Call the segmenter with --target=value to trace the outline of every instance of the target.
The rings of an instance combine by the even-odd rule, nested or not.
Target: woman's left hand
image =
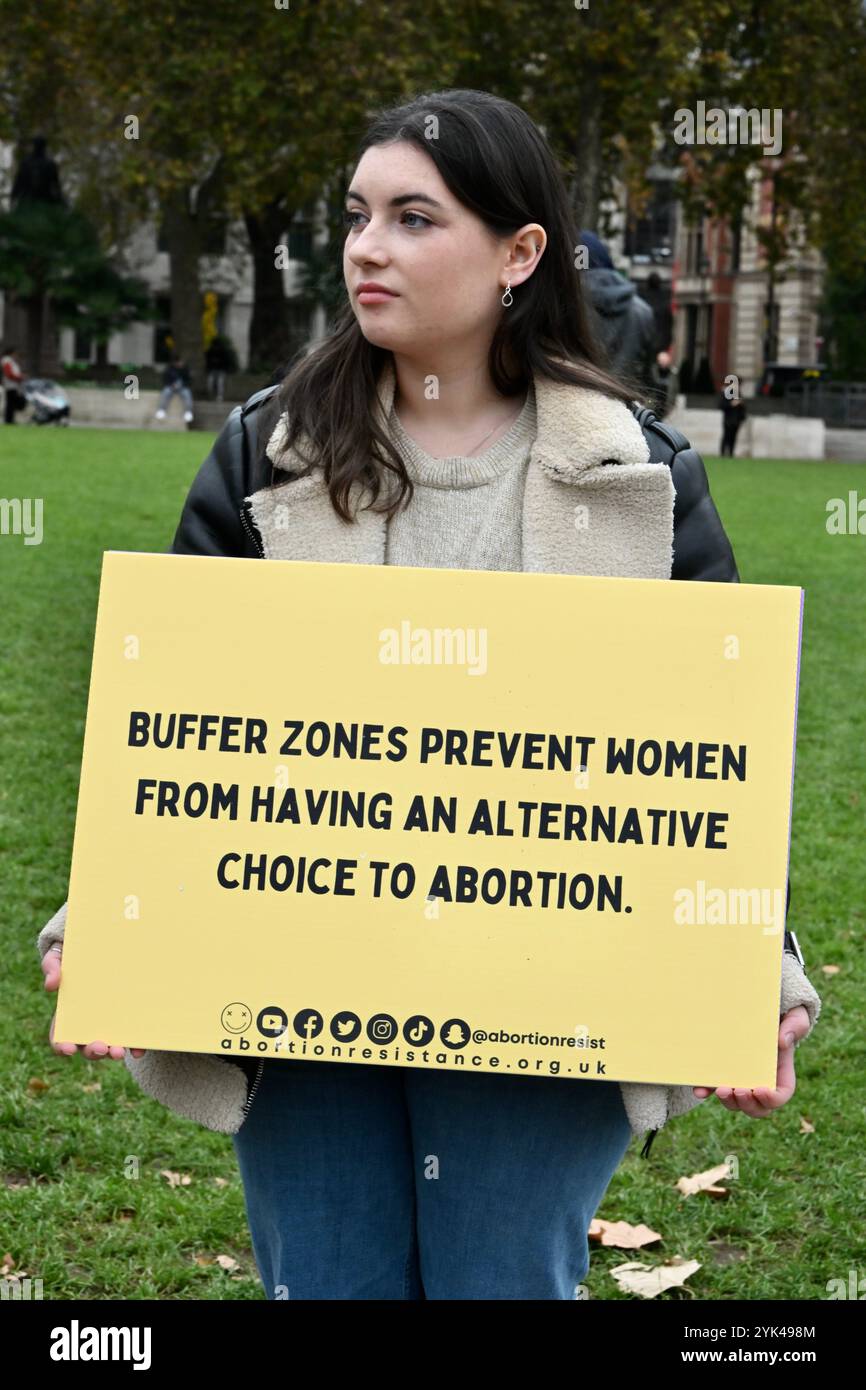
[[[715,1093],[728,1110],[741,1111],[752,1118],[768,1118],[771,1113],[785,1104],[794,1093],[796,1084],[794,1064],[795,1043],[809,1032],[809,1016],[804,1006],[799,1005],[782,1016],[779,1032],[776,1085],[774,1089],[763,1087],[749,1089],[726,1086],[716,1087],[694,1087],[694,1094],[703,1098]]]

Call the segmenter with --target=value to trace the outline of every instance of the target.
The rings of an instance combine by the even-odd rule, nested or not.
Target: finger
[[[732,1088],[720,1086],[715,1089],[715,1094],[721,1104],[730,1110],[739,1109],[732,1095]]]
[[[712,1094],[715,1088],[706,1086],[698,1086],[693,1088],[694,1095],[699,1097],[704,1098]]]
[[[752,1094],[756,1102],[768,1111],[777,1108],[781,1102],[777,1091],[772,1088],[764,1087],[759,1087],[752,1090]]]
[[[780,1022],[779,1033],[779,1049],[786,1051],[793,1049],[795,1043],[801,1040],[809,1031],[810,1023],[808,1014],[804,1006],[798,1006],[784,1015]]]
[[[743,1088],[719,1088],[720,1099],[730,1110],[739,1110],[753,1118],[767,1118],[776,1109],[784,1105],[793,1093],[794,1087],[781,1086],[774,1089],[763,1087],[749,1089]],[[722,1099],[722,1091],[726,1093]]]
[[[756,1099],[752,1090],[734,1088],[734,1098],[740,1111],[752,1118],[769,1118],[770,1110]]]
[[[796,1085],[795,1068],[795,1052],[793,1046],[785,1050],[780,1049],[778,1053],[777,1064],[776,1091],[784,1090],[792,1095]]]
[[[139,1058],[145,1054],[146,1049],[140,1049],[132,1048],[130,1050],[133,1058]]]
[[[100,1059],[106,1056],[108,1049],[108,1045],[99,1040],[83,1045],[83,1051],[85,1056],[91,1059]]]
[[[61,976],[60,958],[56,953],[49,951],[43,956],[41,964],[45,976],[44,985],[45,989],[50,991],[57,989]]]

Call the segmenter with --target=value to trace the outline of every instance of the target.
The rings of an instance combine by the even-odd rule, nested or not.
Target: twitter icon
[[[341,1011],[332,1018],[330,1024],[330,1030],[333,1037],[340,1042],[352,1042],[359,1036],[361,1029],[361,1021],[358,1015],[350,1011]]]

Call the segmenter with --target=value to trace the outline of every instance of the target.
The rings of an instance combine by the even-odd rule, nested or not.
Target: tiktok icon
[[[409,1018],[403,1026],[403,1036],[405,1041],[415,1046],[425,1046],[433,1039],[435,1032],[434,1025],[430,1019],[422,1015],[416,1015]]]

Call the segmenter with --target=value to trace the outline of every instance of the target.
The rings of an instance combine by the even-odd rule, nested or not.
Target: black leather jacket
[[[258,558],[263,556],[261,541],[243,500],[261,486],[254,481],[253,470],[268,440],[258,438],[259,407],[279,388],[272,386],[255,393],[243,406],[234,407],[192,484],[170,550],[179,554],[198,554]],[[740,580],[733,552],[711,496],[703,461],[683,435],[648,409],[634,404],[631,408],[642,428],[653,461],[666,463],[671,469],[675,491],[673,579],[732,582]]]

